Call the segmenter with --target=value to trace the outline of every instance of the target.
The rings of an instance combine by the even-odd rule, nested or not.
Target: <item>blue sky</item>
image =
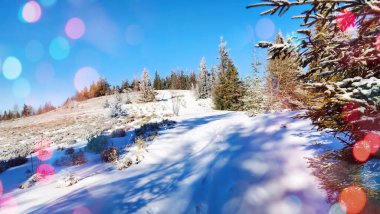
[[[111,84],[120,84],[122,80],[127,79],[131,80],[134,76],[139,76],[145,66],[152,75],[157,69],[161,76],[167,75],[171,70],[179,68],[197,71],[202,56],[206,57],[208,67],[217,63],[218,46],[220,35],[227,40],[231,55],[240,73],[243,77],[250,74],[253,44],[258,41],[265,40],[273,40],[276,32],[280,30],[285,34],[290,33],[298,28],[298,23],[289,17],[299,11],[293,9],[284,17],[270,16],[261,17],[258,13],[265,8],[252,9],[246,10],[245,6],[258,1],[238,0],[222,0],[216,1],[194,0],[87,0],[42,0],[38,1],[41,7],[42,14],[38,21],[31,23],[26,23],[21,17],[20,10],[27,1],[2,0],[0,10],[1,17],[0,24],[0,64],[4,64],[5,60],[10,56],[16,57],[22,63],[22,74],[16,79],[7,79],[2,70],[0,76],[0,110],[13,108],[14,104],[20,105],[27,103],[35,106],[50,100],[55,104],[60,104],[68,97],[75,93],[74,78],[78,70],[84,67],[90,67],[96,70],[100,76],[107,78]],[[53,57],[49,50],[50,42],[59,36],[68,41],[70,48],[68,56],[63,59],[58,60]],[[70,39],[65,32],[66,23],[73,17],[81,19],[85,25],[84,35],[78,39]],[[261,61],[266,58],[264,50],[257,50]]]

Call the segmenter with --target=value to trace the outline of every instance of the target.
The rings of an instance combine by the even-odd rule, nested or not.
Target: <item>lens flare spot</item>
[[[351,27],[354,27],[355,25],[356,16],[355,15],[352,11],[348,10],[344,10],[340,12],[337,17],[337,24],[338,28],[342,31],[345,31]]]
[[[269,39],[274,35],[275,31],[275,25],[271,19],[265,18],[261,18],[257,23],[255,27],[255,30],[258,37],[262,39]]]
[[[46,161],[50,159],[52,156],[54,152],[54,149],[51,147],[52,141],[51,141],[47,139],[39,139],[35,144],[34,152],[38,153],[37,154],[38,159],[42,161]]]
[[[84,207],[76,207],[73,212],[73,214],[91,214],[91,212],[88,208]]]
[[[91,83],[98,81],[100,77],[98,73],[94,68],[90,67],[84,67],[80,69],[79,69],[76,74],[74,78],[74,84],[75,88],[77,91],[81,91],[83,88],[88,87],[92,84]]]
[[[52,58],[58,60],[62,60],[68,57],[68,56],[70,52],[70,45],[68,41],[64,38],[62,37],[58,37],[54,39],[53,39],[50,44],[49,47],[49,51]]]
[[[45,7],[49,7],[53,6],[56,2],[56,0],[39,0],[39,3]]]
[[[360,119],[361,117],[361,113],[358,109],[358,104],[352,102],[348,102],[350,103],[347,103],[343,106],[341,116],[342,114],[343,119],[347,122],[352,122]]]
[[[344,189],[343,189],[339,196],[339,202],[342,206],[346,208],[347,214],[356,214],[361,212],[365,206],[367,200],[366,195],[363,189],[359,187],[355,186],[350,186]]]
[[[362,180],[362,183],[367,187],[371,189],[376,191],[380,190],[380,160],[378,159],[372,159],[365,163],[365,164],[362,170],[361,176]]]
[[[380,136],[377,134],[373,132],[371,132],[367,134],[364,139],[366,141],[370,144],[371,152],[371,154],[376,154],[380,147]]]
[[[36,172],[38,175],[40,179],[48,179],[52,177],[55,173],[55,171],[54,167],[49,164],[42,164],[38,166]]]
[[[0,209],[1,213],[19,213],[18,210],[18,205],[16,200],[13,196],[9,195],[6,195],[0,198]]]
[[[34,23],[38,21],[41,18],[42,12],[40,5],[35,1],[28,1],[28,2],[24,4],[21,10],[21,15],[22,21],[29,23]]]
[[[47,84],[53,82],[54,78],[54,68],[50,63],[46,62],[41,62],[43,63],[38,64],[36,68],[35,76],[36,80],[40,83]]]
[[[27,45],[25,49],[25,54],[26,58],[32,62],[34,62],[38,61],[42,59],[44,55],[44,49],[43,45],[39,42],[35,40],[31,40]]]
[[[3,186],[1,180],[0,181],[0,198],[3,194]]]
[[[79,18],[72,18],[66,23],[65,30],[66,34],[69,38],[74,39],[78,39],[82,37],[84,35],[85,31],[85,25],[83,21]]]
[[[329,210],[328,214],[346,214],[346,209],[345,205],[338,203],[336,203],[332,205]]]
[[[360,162],[366,162],[370,156],[371,152],[371,148],[369,143],[367,141],[363,140],[364,141],[360,141],[356,142],[353,148],[353,155],[356,160]]]
[[[4,77],[7,79],[12,80],[17,79],[20,75],[22,71],[22,65],[18,58],[11,56],[7,58],[4,61],[2,68]]]
[[[19,78],[14,82],[12,87],[12,91],[15,97],[20,99],[24,99],[28,97],[31,91],[31,87],[28,80],[27,80],[23,78]]]

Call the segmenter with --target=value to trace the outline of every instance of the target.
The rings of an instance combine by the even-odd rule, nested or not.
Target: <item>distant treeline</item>
[[[20,112],[18,105],[15,105],[13,109],[11,110],[5,110],[3,114],[1,115],[0,113],[0,120],[6,120],[17,119],[17,118],[30,116],[42,114],[56,109],[57,108],[50,103],[51,102],[46,102],[45,104],[35,109],[30,105],[28,105],[24,104],[22,109]]]
[[[117,93],[125,93],[133,91],[140,91],[140,86],[141,80],[136,77],[131,81],[125,80],[119,85],[111,86],[105,78],[102,78],[96,82],[93,82],[89,87],[85,87],[81,90],[76,92],[74,96],[69,98],[64,102],[62,106],[66,105],[72,101],[82,101],[93,98],[98,97],[109,95]],[[183,70],[177,70],[176,72],[172,71],[167,77],[161,78],[156,70],[155,77],[153,82],[153,86],[155,90],[177,89],[184,90],[189,90],[195,87],[197,79],[195,72],[190,72],[188,73]],[[42,114],[56,109],[57,107],[51,104],[51,102],[48,102],[41,106],[36,109],[30,105],[24,104],[21,112],[16,104],[13,109],[5,110],[0,116],[0,120],[9,120],[30,116]]]

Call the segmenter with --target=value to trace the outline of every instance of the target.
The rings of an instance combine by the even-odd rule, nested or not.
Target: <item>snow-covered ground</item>
[[[148,144],[142,162],[120,171],[111,163],[102,163],[98,155],[85,152],[89,162],[80,166],[66,167],[55,167],[55,175],[48,179],[40,182],[28,189],[17,189],[27,179],[25,171],[31,167],[29,163],[18,167],[9,169],[0,175],[4,193],[0,202],[0,213],[179,213],[327,213],[330,207],[326,202],[326,193],[318,187],[317,179],[312,175],[305,158],[313,156],[317,151],[312,145],[316,144],[333,149],[335,145],[331,139],[322,138],[320,133],[314,130],[308,120],[292,119],[298,112],[286,112],[274,114],[266,114],[251,118],[240,112],[215,111],[210,108],[210,101],[205,100],[197,101],[189,91],[179,91],[184,96],[179,116],[170,117],[170,119],[178,122],[174,127],[159,131],[159,136]],[[171,95],[170,91],[159,91],[159,102],[144,104],[130,104],[125,106],[132,114],[152,115],[152,121],[167,118],[172,112]],[[79,182],[69,187],[58,187],[58,180],[70,172],[80,177]],[[133,131],[128,131],[126,137],[118,139],[110,139],[117,145],[121,146],[128,143]],[[55,160],[63,155],[64,151],[55,151],[54,156],[47,162],[53,164]],[[85,146],[85,142],[80,140],[73,146],[77,149]],[[137,126],[136,121],[130,127]]]

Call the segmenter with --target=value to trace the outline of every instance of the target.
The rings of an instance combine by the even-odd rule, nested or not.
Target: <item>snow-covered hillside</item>
[[[24,190],[17,187],[28,179],[26,172],[30,167],[30,162],[18,167],[9,169],[0,175],[2,198],[0,202],[0,213],[184,213],[328,213],[329,206],[326,202],[326,193],[318,188],[318,184],[307,164],[306,157],[311,157],[316,151],[310,145],[317,143],[326,144],[325,148],[333,147],[331,139],[321,138],[320,133],[312,129],[310,121],[291,118],[298,112],[286,112],[274,114],[266,114],[251,118],[240,112],[215,111],[211,109],[209,100],[196,101],[190,91],[179,91],[183,96],[179,116],[172,116],[172,93],[168,91],[160,91],[157,97],[159,101],[145,104],[127,104],[122,106],[136,119],[129,123],[127,119],[112,121],[108,120],[103,106],[105,99],[113,100],[109,97],[99,98],[76,104],[70,112],[84,118],[103,118],[93,122],[99,128],[104,122],[110,125],[104,125],[103,135],[111,130],[120,127],[130,127],[125,137],[108,139],[112,144],[119,147],[127,146],[134,134],[134,129],[145,122],[169,119],[177,122],[174,126],[162,128],[154,140],[146,143],[142,161],[122,170],[116,169],[115,163],[101,163],[99,155],[85,152],[88,162],[79,166],[63,167],[54,165],[55,160],[63,156],[65,151],[55,150],[51,158],[43,163],[52,164],[55,174]],[[39,121],[48,121],[52,123],[62,117],[63,110],[58,110],[38,117]],[[74,174],[79,180],[76,184],[63,188],[58,181],[70,173]],[[75,138],[72,145],[76,150],[86,146],[86,138]],[[33,119],[27,119],[1,125],[6,126],[24,125]],[[70,130],[80,126],[75,123],[62,128],[61,132],[70,135]]]

